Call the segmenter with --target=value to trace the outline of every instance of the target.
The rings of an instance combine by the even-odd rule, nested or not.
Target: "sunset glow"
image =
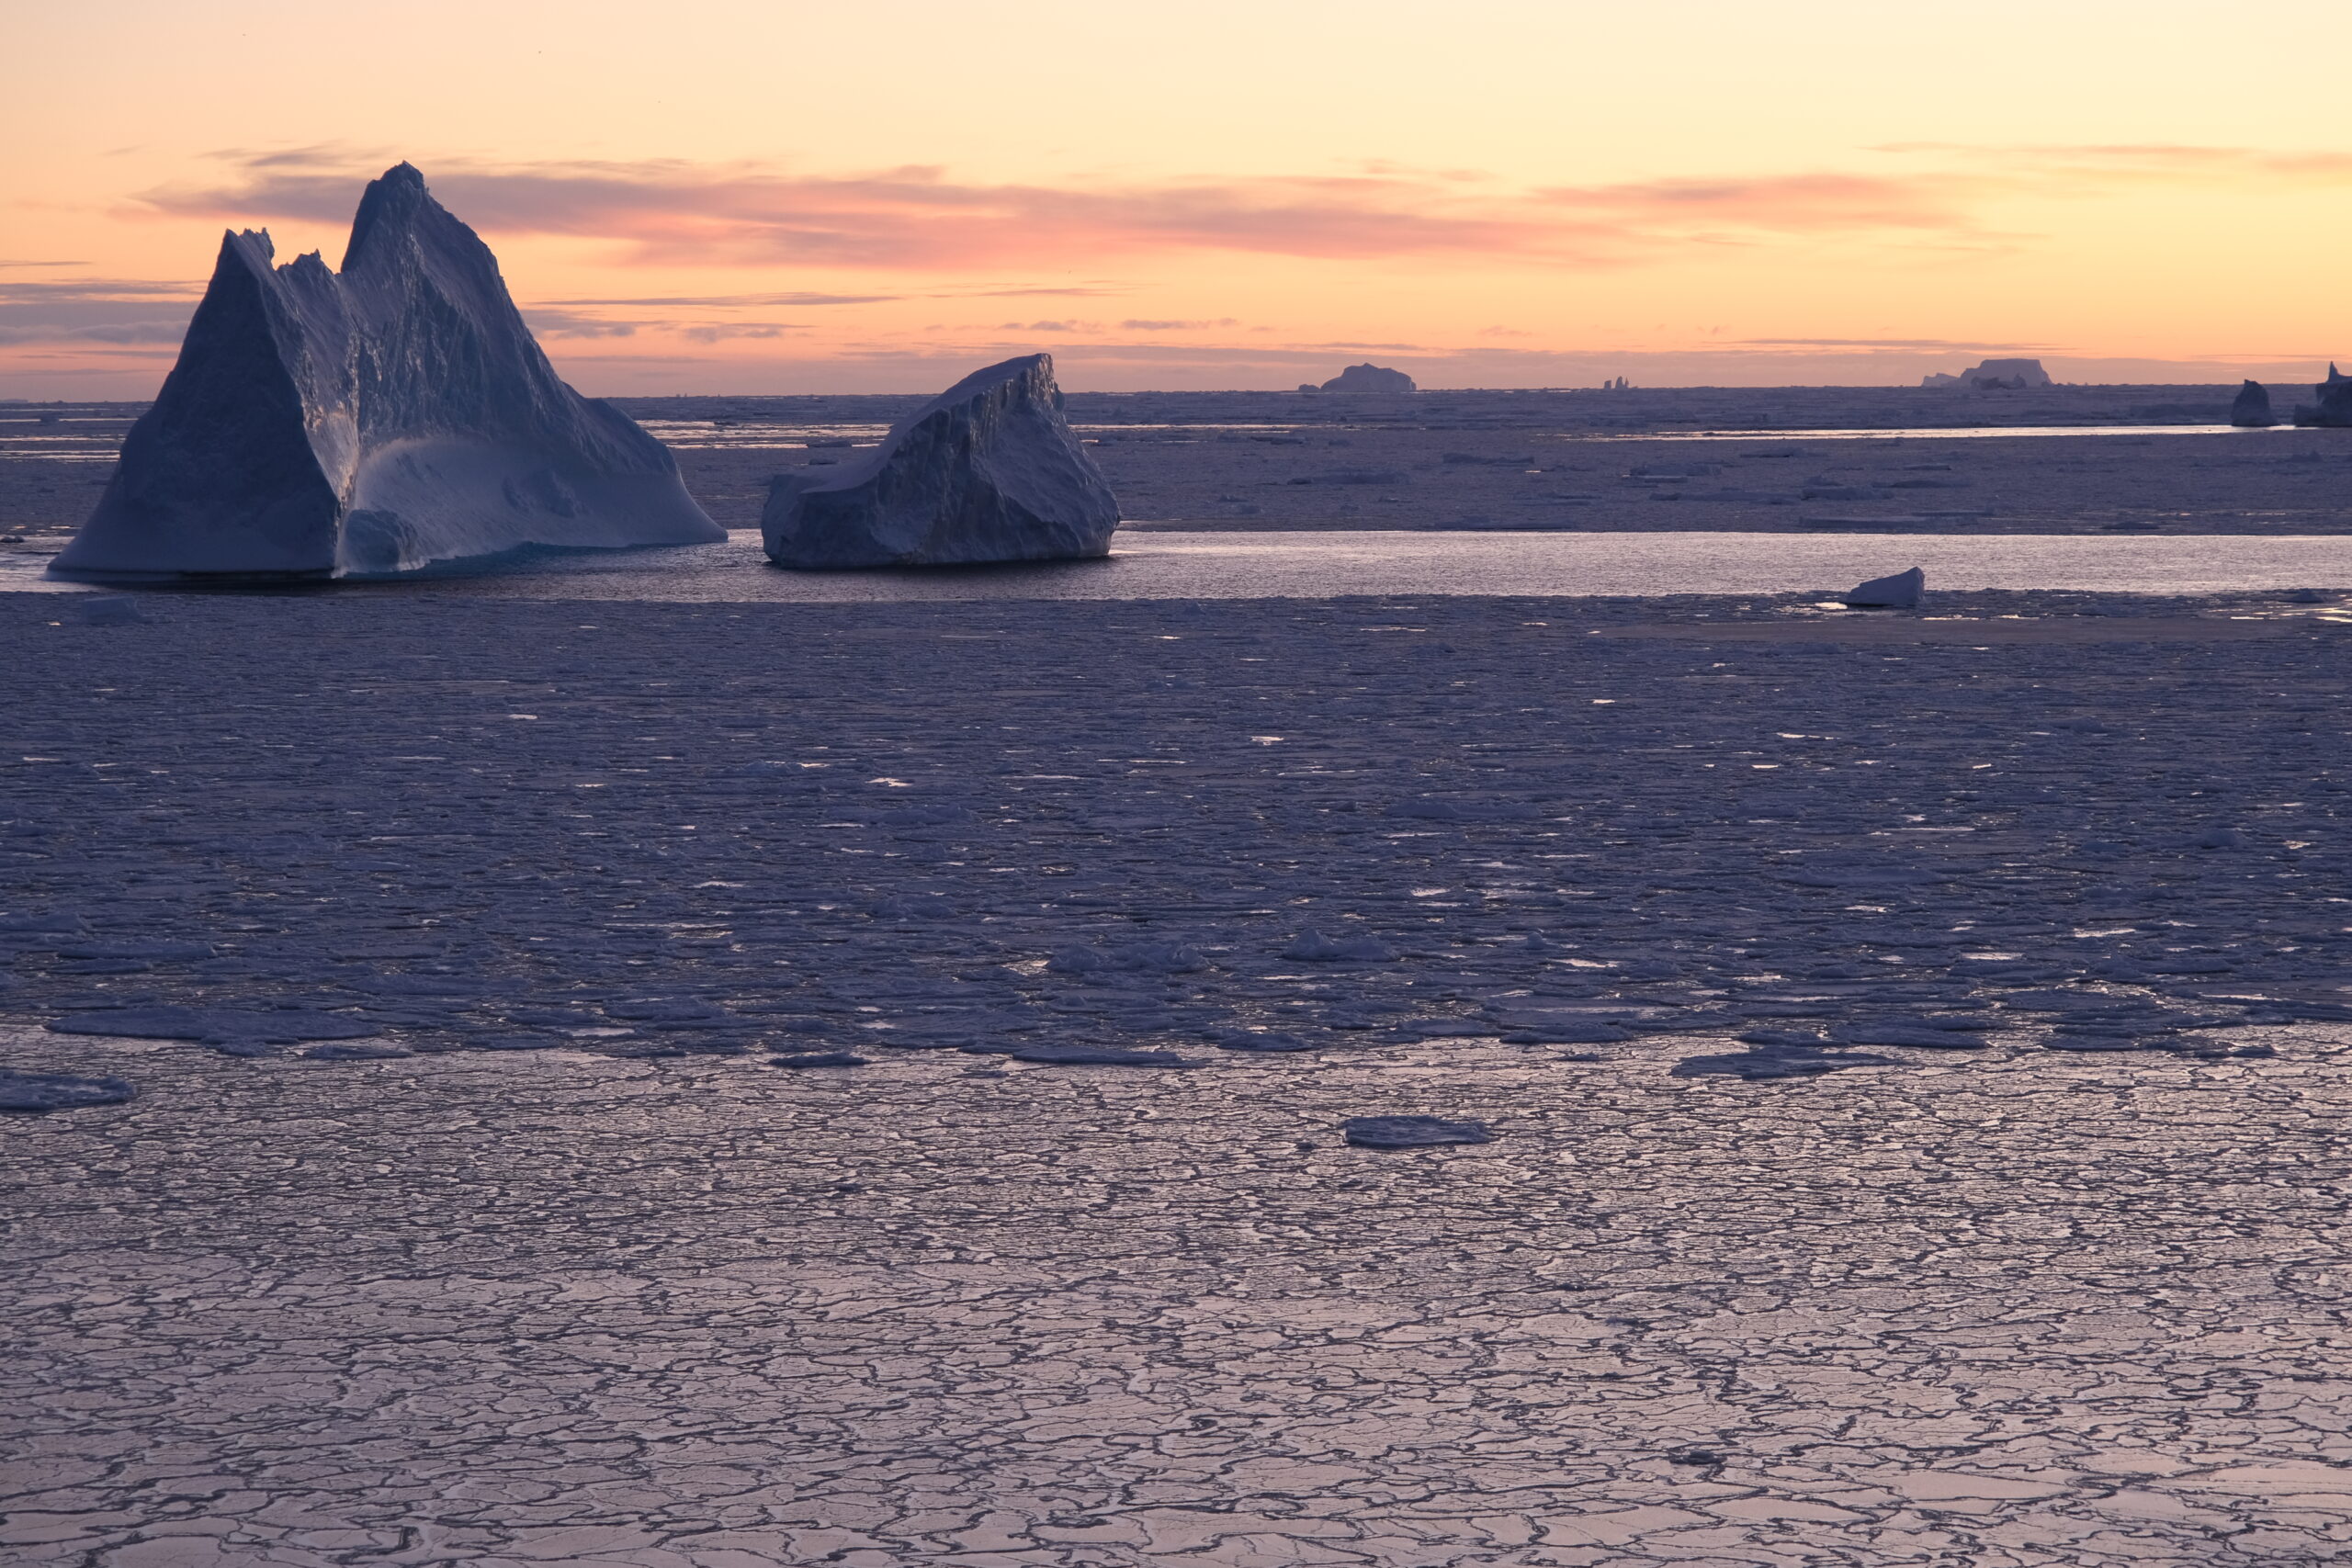
[[[2340,8],[2290,4],[2242,27],[2208,5],[1982,5],[1966,14],[1855,5],[1201,5],[1170,12],[1045,4],[987,16],[965,6],[829,7],[711,3],[681,13],[614,5],[244,5],[12,8],[0,15],[0,396],[146,396],[168,366],[224,227],[268,227],[281,260],[316,247],[335,262],[361,184],[401,157],[497,249],[509,282],[564,374],[592,392],[916,390],[984,358],[1046,347],[1073,389],[1287,386],[1370,356],[1438,386],[1909,381],[1994,354],[2039,355],[2063,380],[2307,379],[2352,349],[2352,312],[2337,279],[2352,225],[2352,149],[2339,113],[2352,22]]]

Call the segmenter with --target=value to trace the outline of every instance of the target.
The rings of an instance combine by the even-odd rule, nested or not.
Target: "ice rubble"
[[[2277,423],[2267,389],[2258,382],[2247,378],[2233,400],[2231,409],[2231,423],[2233,426],[2246,428],[2267,428]]]
[[[313,252],[278,267],[266,231],[226,234],[211,280],[156,403],[130,431],[119,465],[92,516],[51,569],[59,577],[137,580],[196,577],[311,578],[390,575],[541,547],[606,548],[721,541],[726,536],[685,492],[668,451],[608,404],[582,398],[559,379],[514,305],[488,247],[431,197],[418,170],[401,163],[370,184],[362,197],[340,273]]]
[[[1916,567],[1905,571],[1863,582],[1841,597],[1841,603],[1849,608],[1912,609],[1919,606],[1924,594],[1924,570]]]
[[[2297,426],[2339,428],[2352,427],[2352,378],[2345,377],[2331,361],[2327,378],[2313,388],[2319,399],[2317,405],[2298,405],[2293,412],[2293,422]]]
[[[1032,561],[1105,556],[1119,519],[1116,498],[1064,420],[1049,355],[1013,358],[974,373],[895,425],[881,446],[862,460],[816,476],[790,473],[774,480],[762,521],[765,551],[779,566],[813,570]]]

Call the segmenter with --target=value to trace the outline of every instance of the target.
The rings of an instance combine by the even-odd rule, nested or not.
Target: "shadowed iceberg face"
[[[92,517],[51,569],[60,576],[127,579],[374,577],[477,561],[536,547],[601,548],[719,541],[724,536],[685,492],[668,451],[607,404],[582,398],[560,380],[516,311],[488,247],[429,196],[420,173],[403,163],[367,187],[340,274],[312,253],[278,267],[266,232],[226,235],[210,285],[155,405],[129,433],[119,467]]]
[[[1115,496],[1063,418],[1050,356],[1041,354],[1006,361],[974,373],[896,425],[879,447],[862,461],[820,478],[791,474],[775,479],[762,521],[765,552],[776,564],[796,569],[842,569],[1034,561],[1104,556],[1120,518]]]

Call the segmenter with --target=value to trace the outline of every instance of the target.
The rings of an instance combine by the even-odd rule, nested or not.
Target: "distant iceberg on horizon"
[[[559,378],[514,305],[489,247],[430,196],[421,173],[403,162],[365,188],[339,273],[312,252],[279,267],[266,231],[226,233],[210,282],[157,401],[130,430],[119,463],[94,513],[50,569],[56,577],[119,581],[284,580],[390,576],[481,562],[537,547],[582,549],[719,542],[726,535],[685,491],[669,450],[605,402],[582,398]]]
[[[1924,378],[1919,385],[1924,389],[1946,388],[1963,389],[2024,389],[2051,387],[2054,384],[2038,358],[1989,358],[1956,375],[1932,373]]]
[[[1404,372],[1366,363],[1345,367],[1340,375],[1319,384],[1306,383],[1298,387],[1302,393],[1326,392],[1384,395],[1408,395],[1417,391],[1417,384]]]

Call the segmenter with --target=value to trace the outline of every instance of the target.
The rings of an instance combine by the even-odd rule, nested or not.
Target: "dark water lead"
[[[1817,1076],[1846,1068],[1902,1065],[1894,1058],[1860,1051],[1829,1052],[1793,1046],[1759,1046],[1752,1051],[1687,1057],[1672,1068],[1672,1077],[1730,1076],[1748,1081],[1770,1080]]]
[[[1170,1052],[1078,1045],[1035,1044],[1014,1047],[1006,1052],[1013,1060],[1040,1065],[1092,1065],[1177,1068],[1200,1066],[1200,1062]]]
[[[184,1040],[213,1045],[291,1043],[299,1042],[365,1038],[380,1032],[380,1026],[372,1021],[295,1010],[256,1010],[160,1006],[141,1008],[96,1009],[51,1021],[46,1026],[51,1032],[123,1038]]]

